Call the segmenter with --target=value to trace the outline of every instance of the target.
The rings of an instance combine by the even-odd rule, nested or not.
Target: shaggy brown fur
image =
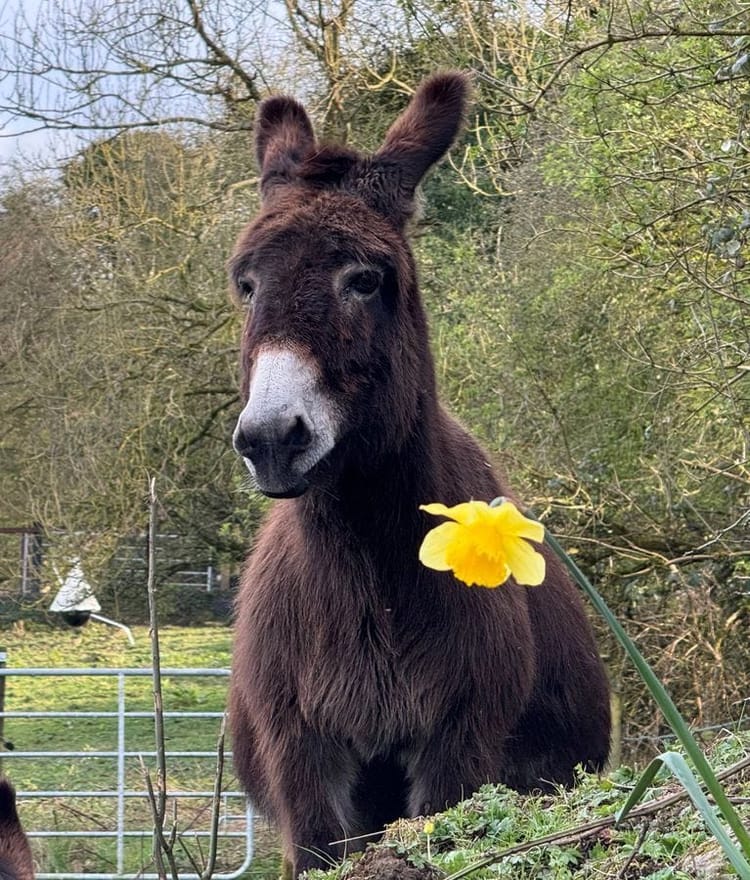
[[[608,684],[579,597],[556,558],[547,551],[547,579],[541,587],[468,588],[447,574],[422,568],[416,555],[425,533],[437,523],[417,508],[434,500],[448,504],[512,494],[493,473],[484,451],[439,404],[425,318],[404,226],[413,213],[415,189],[425,173],[450,147],[465,114],[468,85],[462,74],[448,72],[425,81],[373,157],[363,157],[346,148],[317,145],[306,111],[289,98],[272,98],[260,106],[256,149],[262,174],[263,210],[241,235],[229,269],[248,311],[242,342],[243,392],[253,396],[253,375],[264,350],[290,352],[317,375],[316,389],[280,405],[257,431],[249,401],[234,437],[258,483],[284,487],[256,540],[238,596],[230,711],[235,767],[252,800],[279,823],[296,874],[342,852],[330,842],[381,829],[386,821],[438,811],[492,780],[523,790],[574,783],[576,765],[601,769],[609,749]],[[310,406],[333,413],[335,443],[305,472],[297,463],[321,433]]]
[[[16,809],[15,790],[8,780],[0,777],[0,880],[34,880],[34,870],[32,854],[26,837],[23,831]]]

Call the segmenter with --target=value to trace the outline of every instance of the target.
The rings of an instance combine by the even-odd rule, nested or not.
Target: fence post
[[[121,672],[117,675],[118,689],[118,700],[117,761],[117,827],[116,854],[117,872],[121,877],[124,873],[125,809],[125,746],[126,742],[125,725],[125,675]]]
[[[40,590],[40,578],[44,552],[41,523],[35,522],[30,529],[23,529],[21,544],[21,590],[22,598],[37,598]]]

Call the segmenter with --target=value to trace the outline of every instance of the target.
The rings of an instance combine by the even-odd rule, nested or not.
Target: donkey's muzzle
[[[276,416],[257,421],[240,420],[234,435],[233,442],[235,450],[250,463],[259,488],[270,497],[295,497],[303,493],[308,485],[301,470],[301,465],[314,440],[313,426],[307,413],[303,410],[299,412],[280,411]]]
[[[233,439],[235,449],[244,459],[260,491],[271,497],[295,497],[302,494],[309,486],[308,474],[334,448],[337,429],[337,418],[329,397],[321,387],[318,371],[313,361],[288,348],[267,346],[256,353],[246,404],[239,417]]]

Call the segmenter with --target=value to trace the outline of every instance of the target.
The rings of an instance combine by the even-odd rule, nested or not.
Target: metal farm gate
[[[142,869],[151,862],[152,813],[145,782],[145,766],[156,778],[151,669],[81,668],[4,668],[4,655],[0,654],[0,758],[2,769],[16,785],[22,819],[30,839],[43,841],[39,880],[119,880],[130,877],[154,880],[159,876]],[[168,668],[161,670],[164,695],[164,725],[167,747],[168,817],[175,816],[177,852],[185,851],[181,880],[199,880],[210,836],[209,821],[217,756],[216,742],[223,712],[200,708],[204,694],[213,692],[214,702],[223,706],[228,669]],[[253,813],[242,792],[235,788],[222,790],[215,880],[231,880],[245,873],[253,857]],[[97,678],[96,708],[79,707],[74,699],[66,709],[33,710],[23,707],[43,703],[63,677]],[[226,752],[224,779],[231,778],[231,753]]]

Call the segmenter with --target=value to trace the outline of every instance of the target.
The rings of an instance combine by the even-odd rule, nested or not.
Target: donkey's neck
[[[331,560],[359,560],[357,588],[363,601],[384,603],[390,608],[403,607],[407,609],[429,582],[418,559],[419,547],[427,530],[438,524],[419,509],[420,505],[437,501],[452,505],[472,498],[490,500],[498,494],[505,494],[497,484],[482,449],[433,399],[433,405],[424,408],[404,444],[398,449],[342,469],[337,480],[327,487],[313,487],[295,502],[306,541],[314,545]],[[362,578],[362,571],[372,572],[372,579]]]
[[[386,542],[402,544],[420,540],[424,526],[418,505],[441,500],[441,459],[455,457],[457,450],[448,448],[448,443],[440,426],[439,406],[431,401],[425,403],[411,431],[399,448],[370,458],[356,457],[355,463],[343,466],[332,486],[311,490],[301,500],[305,515],[350,533],[365,544],[372,541],[381,546]]]

